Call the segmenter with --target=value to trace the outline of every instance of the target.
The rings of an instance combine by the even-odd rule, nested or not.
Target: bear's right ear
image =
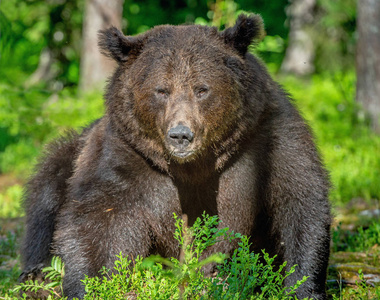
[[[109,57],[113,58],[116,62],[120,63],[125,61],[132,56],[137,56],[142,48],[143,44],[142,40],[137,37],[126,36],[120,31],[116,27],[112,27],[105,30],[100,30],[98,34],[98,45],[102,54]]]

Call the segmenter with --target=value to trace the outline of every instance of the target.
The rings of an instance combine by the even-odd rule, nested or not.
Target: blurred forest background
[[[109,59],[100,56],[96,44],[97,30],[113,25],[121,28],[126,35],[134,35],[145,31],[158,24],[174,24],[193,23],[216,26],[222,29],[233,24],[237,15],[243,11],[261,14],[265,22],[266,38],[252,51],[264,61],[272,75],[288,90],[315,133],[318,146],[330,173],[333,186],[330,196],[338,222],[353,222],[362,216],[379,217],[380,181],[380,83],[380,1],[357,0],[242,0],[238,1],[226,0],[143,0],[139,1],[125,0],[0,0],[0,217],[5,219],[21,217],[23,212],[20,208],[22,189],[46,143],[70,128],[79,129],[102,115],[103,109],[102,95],[106,79],[114,67]],[[376,231],[380,241],[380,225]]]

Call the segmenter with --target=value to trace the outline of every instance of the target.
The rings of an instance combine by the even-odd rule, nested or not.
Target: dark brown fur
[[[94,276],[102,266],[111,267],[116,255],[120,252],[133,256],[157,253],[166,256],[179,256],[178,246],[173,237],[174,225],[172,214],[187,214],[191,224],[203,211],[220,216],[221,226],[250,236],[254,251],[265,248],[271,255],[278,255],[278,262],[288,261],[287,267],[298,264],[295,274],[286,279],[285,285],[293,284],[305,275],[311,277],[299,290],[296,296],[326,299],[325,283],[329,249],[330,212],[327,199],[328,181],[308,128],[286,94],[270,77],[264,67],[247,50],[250,44],[261,37],[262,29],[261,17],[241,15],[235,26],[219,33],[215,28],[200,26],[159,26],[137,37],[125,37],[115,27],[100,33],[100,45],[103,52],[117,61],[119,65],[109,83],[106,95],[106,115],[80,135],[72,134],[63,142],[55,143],[27,190],[26,204],[28,217],[23,255],[26,274],[40,263],[46,263],[53,252],[61,256],[66,266],[64,290],[68,297],[83,297],[84,290],[80,283],[85,274]],[[191,133],[182,144],[171,137],[169,132],[180,125]],[[217,251],[231,253],[236,245],[232,243],[222,242],[210,248],[209,253]]]

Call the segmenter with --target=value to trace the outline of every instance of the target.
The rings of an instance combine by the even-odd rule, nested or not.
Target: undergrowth
[[[367,228],[360,226],[356,231],[346,230],[341,229],[340,225],[332,232],[332,236],[333,244],[332,248],[334,252],[340,251],[359,252],[364,252],[369,250],[373,247],[380,244],[380,220],[374,220]]]
[[[86,276],[83,282],[86,292],[85,299],[138,299],[205,299],[293,299],[297,288],[306,281],[307,276],[291,287],[283,287],[284,280],[294,272],[296,266],[291,267],[289,271],[284,271],[286,263],[282,264],[278,269],[274,266],[274,257],[272,258],[265,252],[261,255],[250,252],[250,245],[248,237],[232,232],[227,229],[217,229],[219,222],[216,216],[211,217],[204,214],[202,219],[198,218],[192,227],[188,228],[182,218],[175,217],[176,230],[174,236],[179,243],[181,250],[180,258],[165,258],[158,256],[152,256],[145,259],[139,257],[132,259],[119,254],[112,270],[103,267],[98,276],[94,277]],[[64,267],[59,257],[54,257],[51,266],[43,270],[47,282],[29,281],[20,284],[13,288],[4,299],[17,299],[17,295],[21,292],[25,300],[27,292],[49,291],[49,299],[66,299],[62,292],[62,282],[64,275]],[[228,260],[225,254],[217,253],[203,259],[202,255],[207,248],[225,239],[229,240],[238,239],[238,247]],[[216,277],[206,277],[202,271],[202,267],[211,263],[219,263]]]

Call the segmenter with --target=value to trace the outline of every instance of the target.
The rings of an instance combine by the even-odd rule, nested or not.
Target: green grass
[[[0,173],[13,173],[24,179],[26,178],[33,168],[33,166],[44,145],[49,141],[70,128],[78,129],[89,124],[93,120],[100,117],[103,112],[103,107],[102,92],[98,91],[80,96],[75,91],[68,89],[63,90],[60,94],[52,94],[46,91],[34,89],[28,90],[18,87],[13,87],[0,82],[0,140],[3,141],[0,145]]]
[[[21,185],[20,184],[16,184],[6,188],[0,195],[0,204],[1,202],[0,211],[0,217],[5,217],[12,218],[17,217],[23,214],[23,212],[20,206],[21,205],[21,201],[23,189]]]
[[[20,264],[18,252],[19,250],[19,242],[22,231],[22,228],[20,222],[12,229],[4,228],[3,224],[9,221],[7,220],[1,220],[0,227],[0,293],[0,299],[4,295],[15,285],[20,274]]]
[[[0,83],[0,176],[16,176],[21,182],[25,182],[32,172],[44,145],[69,129],[73,128],[78,130],[102,116],[104,108],[101,90],[79,96],[75,91],[68,89],[63,90],[60,94],[52,94],[44,90],[33,89],[29,90]],[[23,189],[19,183],[9,186],[2,185],[0,177],[0,218],[15,217],[23,214],[19,208]]]
[[[375,199],[380,199],[380,157],[379,153],[380,145],[380,137],[371,132],[363,113],[354,101],[355,91],[355,74],[351,72],[346,74],[324,75],[314,75],[311,80],[304,81],[291,77],[281,78],[281,81],[295,100],[297,105],[315,133],[316,141],[331,177],[333,188],[330,195],[331,201],[335,204],[342,205],[354,198]]]
[[[332,231],[333,247],[334,252],[340,251],[359,252],[364,252],[369,250],[373,247],[380,244],[380,220],[373,220],[369,225],[364,227],[362,226],[358,227],[356,231],[348,230],[343,230],[340,225]]]

